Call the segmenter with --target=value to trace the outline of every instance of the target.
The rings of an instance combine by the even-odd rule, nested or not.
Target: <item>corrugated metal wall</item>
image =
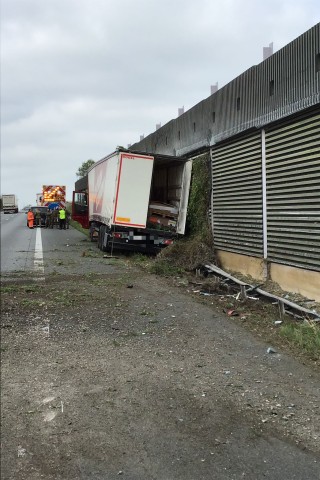
[[[215,248],[251,255],[263,256],[262,205],[261,162],[261,139],[260,132],[256,132],[247,137],[212,148],[211,152],[212,162],[212,210],[214,241]]]
[[[267,190],[267,220],[268,260],[316,270],[320,270],[320,114],[281,126],[277,126],[266,130],[266,168]]]
[[[279,122],[267,128],[263,135],[261,130],[234,140],[220,143],[211,149],[212,171],[212,203],[211,210],[215,248],[247,255],[265,258],[269,261],[320,271],[320,108],[290,120]],[[265,161],[262,155],[265,151]]]

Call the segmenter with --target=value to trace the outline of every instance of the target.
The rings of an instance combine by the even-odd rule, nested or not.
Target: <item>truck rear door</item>
[[[179,210],[177,230],[177,233],[183,235],[185,232],[186,221],[190,186],[191,182],[192,164],[192,160],[190,160],[185,163],[183,174],[181,189],[181,194]]]
[[[152,156],[141,155],[128,153],[120,153],[119,165],[113,220],[114,224],[134,227],[145,228],[146,226],[152,176],[154,159]]]

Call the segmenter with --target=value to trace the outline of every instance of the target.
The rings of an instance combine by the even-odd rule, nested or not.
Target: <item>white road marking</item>
[[[35,254],[34,252],[34,270],[38,272],[43,275],[43,281],[44,279],[44,273],[43,254],[42,241],[41,232],[41,228],[37,228],[36,231]]]

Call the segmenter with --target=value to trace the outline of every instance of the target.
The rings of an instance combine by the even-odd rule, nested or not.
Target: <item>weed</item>
[[[27,286],[23,287],[23,290],[27,293],[38,293],[41,287],[34,285],[29,285],[31,286]]]
[[[180,275],[184,273],[184,271],[182,268],[174,266],[165,259],[162,259],[158,258],[157,261],[153,262],[150,268],[151,273],[158,275],[165,276],[175,276]]]
[[[105,261],[105,265],[111,265],[109,266],[119,265],[119,260],[110,258],[106,263]]]
[[[140,253],[136,253],[132,255],[131,260],[132,262],[137,264],[144,263],[149,260],[148,256],[145,254]]]
[[[210,169],[210,158],[208,153],[196,157],[193,161],[191,186],[188,206],[187,223],[187,231],[191,234],[195,234],[206,235],[208,230],[208,213],[210,201],[211,178]]]
[[[212,243],[209,236],[207,237],[202,233],[188,238],[177,240],[171,245],[162,250],[155,260],[155,264],[161,261],[166,261],[174,267],[189,271],[195,270],[208,262],[215,263],[215,258]]]
[[[113,339],[113,346],[116,347],[120,347],[121,346],[120,342],[116,341],[118,340]]]
[[[315,360],[320,360],[320,328],[316,323],[307,321],[301,324],[291,323],[281,326],[280,330],[280,334],[287,339],[288,342],[298,346],[307,353]]]
[[[1,289],[2,293],[14,293],[16,291],[17,287],[15,286],[3,286]]]
[[[45,305],[46,303],[40,300],[32,299],[23,299],[22,302],[21,302],[24,307],[41,307]]]

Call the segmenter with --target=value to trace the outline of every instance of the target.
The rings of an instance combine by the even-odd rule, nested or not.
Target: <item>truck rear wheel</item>
[[[94,232],[94,227],[91,225],[90,224],[89,231],[90,241],[93,242],[95,241]]]
[[[107,250],[107,246],[105,243],[105,238],[107,230],[106,226],[102,225],[100,228],[99,233],[99,249],[104,252],[108,251]]]
[[[98,232],[97,243],[98,249],[101,250],[101,227],[100,227]]]

